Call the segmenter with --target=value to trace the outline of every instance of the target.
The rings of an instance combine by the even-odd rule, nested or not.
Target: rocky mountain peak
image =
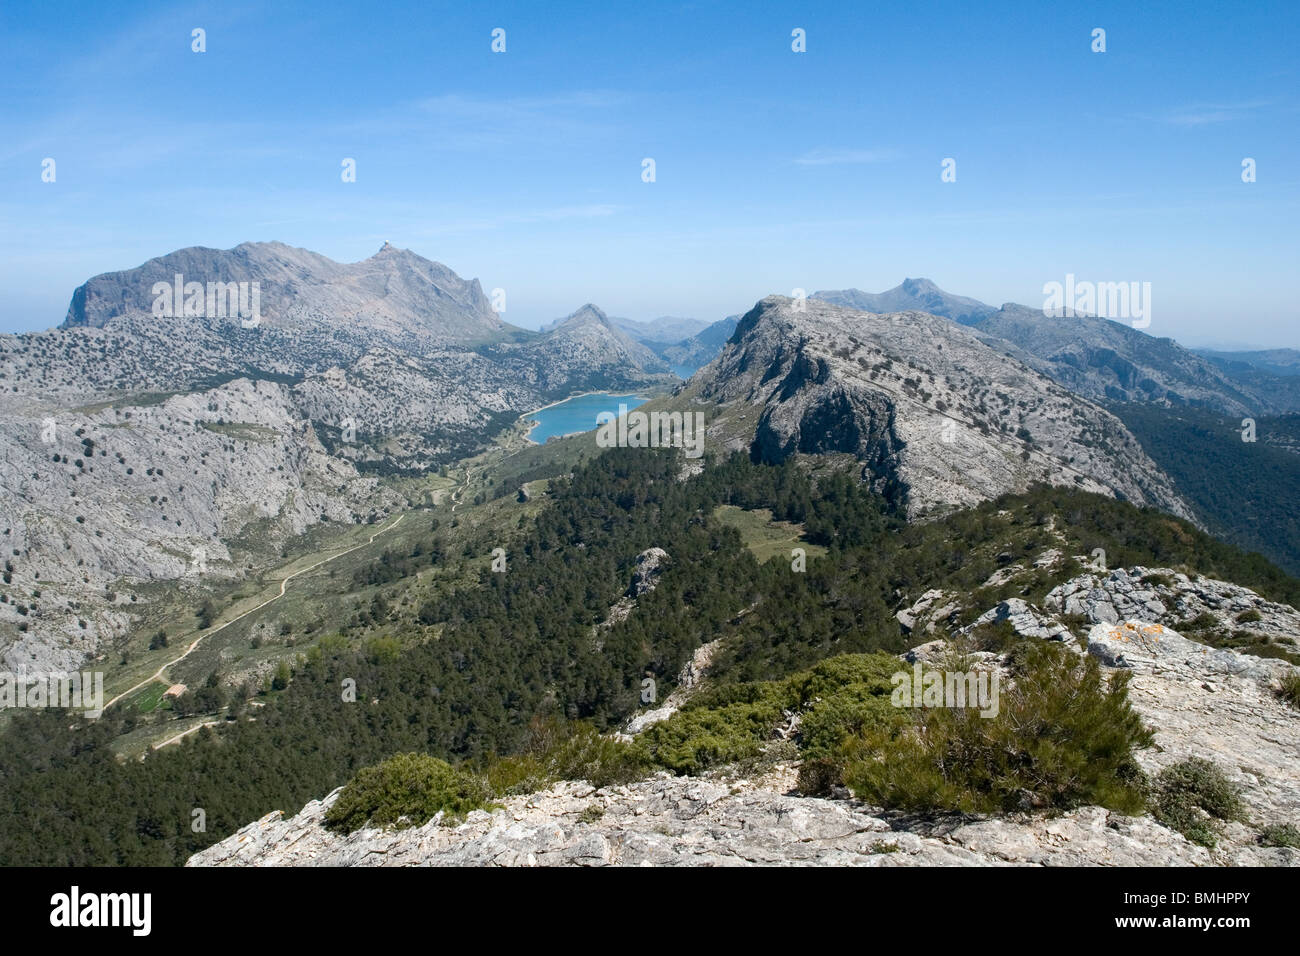
[[[449,343],[480,340],[498,334],[505,327],[476,280],[464,280],[448,267],[387,243],[373,256],[357,263],[340,263],[316,253],[277,242],[247,242],[228,250],[192,246],[150,260],[137,268],[95,276],[76,290],[62,328],[101,327],[133,317],[169,324],[176,318],[195,319],[207,327],[225,329],[239,324],[255,307],[259,327],[349,331],[357,328],[402,337],[415,337]],[[224,289],[233,282],[238,288],[238,297],[227,298]]]
[[[606,313],[592,303],[586,303],[559,323],[555,328],[560,328],[567,325],[572,326],[587,324],[598,324],[613,331],[614,327]]]
[[[801,303],[782,296],[768,296],[745,315],[718,359],[693,379],[695,395],[718,406],[713,418],[731,446],[746,449],[763,461],[781,461],[793,454],[848,453],[863,461],[864,476],[882,491],[906,492],[910,511],[969,504],[1038,482],[1066,484],[1160,506],[1186,517],[1191,513],[1160,470],[1116,417],[1063,389],[1001,348],[991,346],[972,330],[918,310],[872,315],[812,298]]]
[[[925,278],[906,278],[900,285],[881,293],[870,293],[855,289],[815,292],[814,298],[866,312],[887,313],[914,310],[944,317],[965,325],[973,324],[983,317],[996,311],[993,307],[972,298],[951,294],[938,287],[932,280]]]
[[[937,293],[942,291],[931,280],[924,278],[906,278],[898,288],[902,289],[905,292],[916,295],[922,294]]]
[[[543,326],[541,330],[543,336],[538,347],[543,355],[553,356],[554,361],[580,365],[591,372],[590,384],[598,386],[603,378],[617,374],[619,368],[636,367],[657,375],[670,375],[667,365],[645,345],[635,340],[620,328],[603,310],[591,303],[586,303],[567,317]]]

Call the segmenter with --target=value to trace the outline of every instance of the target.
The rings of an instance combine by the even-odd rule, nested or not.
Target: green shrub
[[[1279,698],[1291,706],[1300,709],[1300,671],[1292,670],[1282,677],[1276,692]]]
[[[528,738],[523,751],[517,755],[489,760],[483,774],[493,792],[499,796],[515,795],[536,792],[560,780],[586,780],[597,788],[629,783],[644,777],[651,768],[643,752],[627,743],[601,735],[589,723],[568,721],[553,717],[536,717],[529,725]]]
[[[779,681],[728,684],[701,693],[670,719],[651,726],[639,735],[636,744],[647,761],[680,774],[697,774],[709,768],[755,757],[789,713],[801,714],[800,749],[806,761],[815,761],[836,752],[843,738],[866,724],[896,718],[896,710],[889,706],[890,676],[906,666],[886,653],[837,655]]]
[[[829,795],[833,789],[843,785],[843,761],[836,756],[805,759],[799,767],[797,783],[798,790],[803,794],[815,796]]]
[[[644,777],[650,768],[643,755],[629,744],[600,734],[590,724],[575,724],[570,735],[543,755],[542,760],[548,774],[555,780],[585,780],[598,788],[627,784]]]
[[[344,789],[325,815],[325,827],[337,832],[350,833],[366,825],[398,827],[421,826],[441,811],[445,812],[444,821],[461,820],[468,812],[490,806],[491,793],[486,782],[477,775],[454,768],[445,762],[425,754],[405,753],[396,755],[375,766],[363,769]]]
[[[1154,786],[1155,816],[1160,822],[1181,833],[1190,841],[1212,849],[1217,843],[1218,821],[1242,819],[1243,809],[1239,789],[1215,763],[1199,758],[1189,758],[1164,769],[1157,775]]]
[[[1300,828],[1293,824],[1285,823],[1266,826],[1261,832],[1260,840],[1263,845],[1274,847],[1287,847],[1300,849]]]
[[[1108,683],[1094,658],[1079,658],[1062,646],[1046,642],[1025,642],[1013,686],[1001,690],[998,715],[984,719],[974,708],[922,708],[900,723],[869,726],[845,742],[842,751],[843,779],[859,798],[894,809],[987,812],[1038,807],[1063,810],[1089,802],[1128,813],[1138,813],[1144,805],[1143,777],[1132,756],[1135,749],[1151,746],[1152,735],[1132,709],[1127,696],[1128,674],[1116,674]]]
[[[976,649],[998,653],[1003,653],[1018,643],[1023,640],[1016,632],[1010,621],[1005,619],[982,625],[970,633]]]
[[[667,720],[653,725],[637,736],[637,747],[646,760],[679,774],[696,774],[706,769],[757,755],[782,713],[781,709],[765,703],[736,703],[717,708],[691,708],[680,711]]]
[[[843,741],[870,726],[898,722],[901,718],[899,710],[891,705],[890,700],[894,687],[891,675],[910,669],[897,658],[882,654],[848,655],[829,659],[805,674],[795,675],[787,681],[792,706],[802,711],[800,730],[800,748],[805,760],[816,761],[838,753]]]
[[[1243,624],[1257,622],[1262,619],[1262,615],[1257,609],[1251,608],[1237,615],[1235,619],[1237,622]]]
[[[1214,614],[1203,612],[1195,617],[1178,625],[1177,630],[1184,634],[1190,635],[1195,632],[1213,631],[1220,626],[1220,621]]]

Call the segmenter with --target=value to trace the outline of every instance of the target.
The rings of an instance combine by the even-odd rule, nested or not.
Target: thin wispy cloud
[[[1171,110],[1159,118],[1162,122],[1177,126],[1191,127],[1223,123],[1241,119],[1258,110],[1271,105],[1269,100],[1238,103],[1196,104]]]
[[[376,121],[362,121],[362,126],[399,135],[419,131],[436,130],[436,145],[441,148],[464,149],[496,148],[529,143],[550,143],[566,140],[574,141],[610,136],[621,117],[615,110],[626,104],[626,96],[616,92],[596,90],[580,90],[545,96],[496,97],[451,93],[427,98],[397,109]]]
[[[841,149],[819,148],[808,152],[794,160],[797,165],[814,166],[868,164],[892,161],[898,159],[901,154],[896,149]]]

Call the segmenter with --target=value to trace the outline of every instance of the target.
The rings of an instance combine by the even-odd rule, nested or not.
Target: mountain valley
[[[914,278],[879,296],[851,290],[796,299],[773,295],[722,321],[614,319],[591,303],[535,332],[507,324],[477,282],[392,245],[351,265],[278,243],[248,243],[227,251],[191,248],[80,285],[58,330],[0,337],[0,544],[5,550],[0,639],[5,669],[25,675],[90,666],[106,675],[103,717],[71,721],[58,709],[7,709],[0,726],[0,857],[59,865],[678,864],[706,863],[1296,865],[1300,783],[1286,758],[1300,734],[1300,538],[1290,498],[1300,446],[1282,354],[1232,366],[1103,318],[1052,319],[1022,306],[990,307]],[[673,448],[604,447],[591,432],[531,443],[524,415],[580,393],[624,390],[648,397],[639,413],[704,417],[704,457]],[[891,675],[913,668],[997,674],[1004,689],[1002,717],[891,706]],[[258,282],[258,315],[160,312],[154,290]],[[1235,795],[1226,809],[1195,801],[1212,788]],[[1257,418],[1259,440],[1242,449],[1241,418]]]

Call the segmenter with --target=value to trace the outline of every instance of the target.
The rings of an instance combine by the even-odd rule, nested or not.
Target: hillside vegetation
[[[1130,404],[1113,408],[1161,468],[1170,475],[1202,521],[1216,536],[1249,551],[1259,552],[1292,574],[1300,574],[1300,515],[1294,507],[1294,495],[1300,484],[1300,414],[1257,419],[1254,441],[1243,441],[1242,419],[1194,409]]]
[[[907,525],[851,476],[790,460],[780,466],[755,465],[742,456],[710,461],[702,473],[683,482],[680,458],[669,452],[613,450],[549,483],[547,500],[505,538],[498,529],[436,554],[447,574],[421,583],[418,635],[401,623],[365,642],[323,641],[302,654],[275,685],[237,696],[220,722],[140,761],[115,760],[110,747],[138,719],[119,707],[92,723],[51,711],[24,711],[0,738],[0,858],[10,863],[92,865],[175,864],[273,809],[298,808],[397,754],[425,755],[410,766],[451,797],[454,813],[559,775],[613,768],[610,779],[657,768],[690,773],[751,752],[768,719],[802,711],[805,757],[824,762],[819,785],[844,784],[867,796],[907,807],[919,794],[870,769],[881,752],[919,762],[914,728],[880,709],[881,678],[909,643],[892,611],[930,587],[973,591],[997,568],[1050,542],[1074,555],[1105,549],[1111,562],[1181,568],[1246,584],[1278,600],[1300,602],[1300,585],[1258,556],[1246,555],[1163,513],[1068,489],[1036,488],[927,524]],[[1040,745],[995,720],[979,727],[937,726],[928,737],[945,748],[949,777],[915,779],[940,806],[1005,806],[1024,785],[1025,768],[1053,768],[1033,790],[1050,807],[1091,799],[1127,807],[1136,783],[1127,776],[1127,753],[1143,739],[1125,709],[1121,688],[1101,689],[1084,665],[1045,659],[1024,661],[1027,697],[1009,712],[1033,728]],[[625,751],[594,743],[639,708],[642,679],[651,674],[665,696],[696,647],[725,637],[710,674],[715,688]],[[719,506],[768,510],[774,520],[803,526],[805,540],[826,550],[800,573],[779,555],[760,565],[734,527],[714,515]],[[625,620],[605,626],[611,609],[627,591],[639,554],[653,546],[669,554],[657,585]],[[403,588],[432,560],[428,551],[409,563],[392,554],[354,572],[352,586]],[[538,742],[538,721],[581,722],[591,747]],[[1071,714],[1052,693],[1033,699],[1033,686],[1075,687],[1091,704]],[[352,802],[345,827],[371,816],[383,801]],[[487,552],[499,544],[508,551],[506,573],[490,571]],[[383,795],[392,776],[359,777],[359,789]],[[1044,589],[1076,570],[1072,558],[1044,576]],[[432,805],[418,795],[408,812],[419,816]],[[1009,755],[1001,765],[983,758],[992,748]],[[199,809],[206,828],[194,832]]]

